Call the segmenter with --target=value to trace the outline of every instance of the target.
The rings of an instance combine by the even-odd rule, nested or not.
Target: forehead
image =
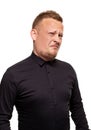
[[[61,21],[56,20],[52,18],[46,18],[42,20],[39,24],[39,28],[40,28],[44,29],[42,28],[49,29],[53,28],[54,30],[54,28],[57,29],[63,29],[63,25]]]

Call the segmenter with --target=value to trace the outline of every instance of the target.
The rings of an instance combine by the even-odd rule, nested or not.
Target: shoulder
[[[73,69],[73,66],[69,63],[68,62],[56,59],[55,61],[56,65],[60,67],[69,68]]]
[[[65,73],[71,73],[75,75],[76,75],[76,72],[73,66],[69,63],[68,62],[56,59],[56,60],[55,64],[58,69],[63,71]]]
[[[32,66],[32,62],[33,64],[31,56],[28,57],[18,62],[7,68],[3,76],[5,78],[13,79],[14,76],[17,76],[17,78],[19,74],[21,74],[27,70],[27,72],[30,68],[31,70],[33,65]]]
[[[32,59],[31,56],[28,57],[14,64],[8,68],[6,69],[9,71],[20,71],[27,68],[29,65],[30,67],[32,63]]]

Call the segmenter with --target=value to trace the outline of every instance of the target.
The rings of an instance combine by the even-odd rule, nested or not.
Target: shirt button
[[[54,88],[55,87],[51,87],[52,91]]]

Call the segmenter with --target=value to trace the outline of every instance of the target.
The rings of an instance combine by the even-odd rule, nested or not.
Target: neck
[[[56,58],[50,55],[45,55],[47,56],[40,55],[37,53],[35,53],[37,52],[33,50],[33,53],[37,56],[44,60],[45,61],[51,61],[55,59]]]

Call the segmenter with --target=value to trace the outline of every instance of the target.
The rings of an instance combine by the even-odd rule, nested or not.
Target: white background
[[[23,59],[24,59],[30,55],[32,51],[32,41],[30,35],[31,26],[33,21],[37,14],[41,12],[41,11],[50,10],[54,10],[58,12],[63,17],[64,23],[64,35],[63,42],[57,57],[58,59],[66,61],[70,63],[75,69],[78,77],[79,85],[83,101],[84,107],[87,117],[90,128],[91,128],[91,76],[91,45],[90,47],[91,41],[91,7],[90,0],[53,0],[55,1],[49,0],[0,0],[0,80],[8,67]],[[11,122],[11,124],[12,130],[17,130],[17,113],[15,109],[14,108],[13,116]],[[72,120],[71,121],[71,130],[75,130]]]

